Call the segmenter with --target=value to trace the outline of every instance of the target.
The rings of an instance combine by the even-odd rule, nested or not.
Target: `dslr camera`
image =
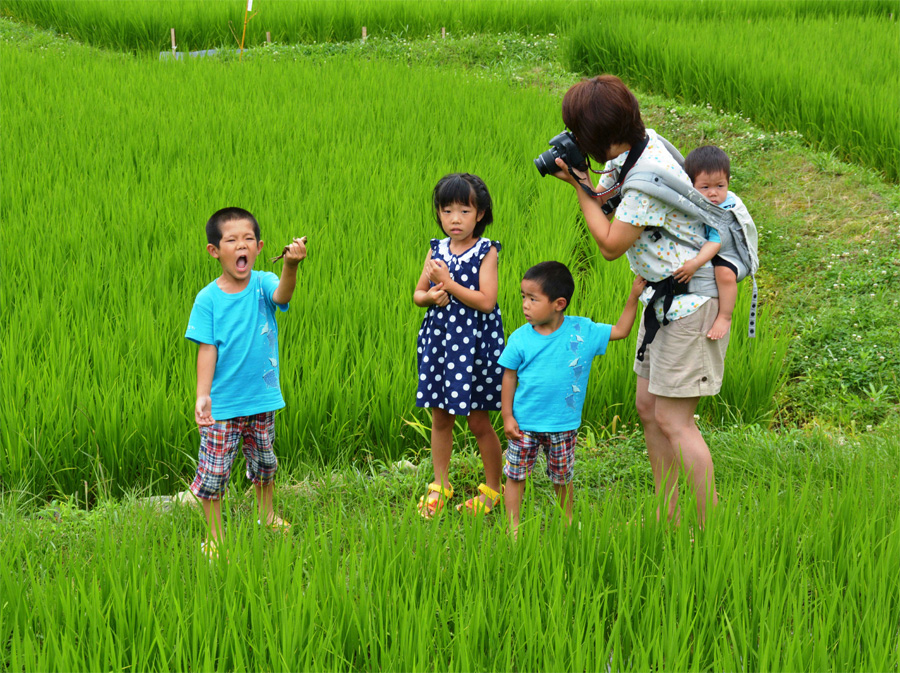
[[[554,160],[558,157],[562,158],[569,167],[583,171],[588,171],[587,161],[576,143],[574,135],[569,131],[564,131],[549,140],[550,149],[539,155],[534,161],[536,167],[542,177],[560,171]]]

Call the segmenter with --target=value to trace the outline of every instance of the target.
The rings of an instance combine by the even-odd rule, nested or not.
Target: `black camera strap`
[[[624,163],[620,170],[617,182],[609,188],[601,192],[596,192],[591,189],[579,181],[579,185],[591,196],[595,198],[600,198],[612,193],[616,194],[604,204],[603,210],[605,214],[609,214],[617,207],[621,200],[618,193],[627,175],[642,155],[649,142],[649,136],[645,136],[639,143],[631,147]],[[570,174],[578,180],[578,178],[569,167]]]

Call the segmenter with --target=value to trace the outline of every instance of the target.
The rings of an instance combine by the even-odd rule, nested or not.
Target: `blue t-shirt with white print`
[[[498,361],[499,366],[517,371],[518,383],[514,398],[513,414],[521,430],[535,432],[559,432],[577,429],[581,424],[581,416],[589,377],[594,357],[605,354],[611,335],[611,325],[595,322],[583,317],[566,316],[559,328],[549,335],[542,335],[527,323],[512,333]]]
[[[250,281],[244,290],[234,294],[223,292],[214,281],[202,289],[195,299],[185,337],[197,343],[214,345],[217,349],[217,361],[211,390],[212,416],[216,421],[277,410],[285,406],[279,383],[278,327],[275,317],[275,306],[286,312],[288,305],[274,304],[272,296],[279,283],[278,276],[270,272],[251,271]]]

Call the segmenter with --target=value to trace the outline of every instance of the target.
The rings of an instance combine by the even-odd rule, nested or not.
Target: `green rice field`
[[[815,147],[878,170],[895,183],[900,179],[900,129],[895,112],[900,95],[898,22],[900,6],[893,0],[667,0],[517,0],[358,0],[261,0],[255,4],[256,17],[247,26],[247,45],[264,44],[267,31],[276,43],[353,41],[360,39],[364,25],[369,35],[411,38],[433,37],[445,29],[452,34],[516,32],[526,35],[562,34],[568,69],[588,75],[613,71],[633,86],[673,98],[746,115],[770,130],[797,130]],[[1,0],[0,13],[72,35],[86,43],[153,56],[170,48],[170,28],[176,28],[178,47],[184,51],[235,45],[242,32],[245,4],[239,0],[78,0]]]
[[[829,436],[790,436],[773,442],[770,434],[746,429],[719,435],[717,459],[723,502],[700,534],[687,518],[678,530],[654,524],[654,499],[635,498],[635,491],[650,489],[646,471],[591,494],[578,490],[574,525],[566,530],[540,479],[527,493],[520,538],[514,545],[499,518],[471,521],[452,512],[427,525],[417,517],[409,492],[421,479],[362,475],[335,482],[326,478],[304,490],[282,490],[279,499],[295,527],[289,536],[258,531],[248,498],[237,494],[229,499],[227,559],[211,564],[197,552],[202,518],[189,507],[163,515],[133,500],[105,506],[85,515],[69,509],[45,510],[32,518],[15,514],[8,502],[0,512],[0,593],[0,634],[6,670],[410,670],[602,670],[893,671],[898,665],[900,522],[896,496],[898,451],[886,438],[839,446]],[[606,447],[608,461],[632,451]]]
[[[0,0],[1,221],[5,235],[0,288],[0,671],[474,671],[900,671],[900,338],[895,327],[900,287],[900,190],[897,186],[897,9],[895,1],[565,1],[255,0],[248,52],[177,61],[158,58],[176,24],[180,50],[227,46],[246,6],[243,1]],[[746,338],[750,286],[741,283],[721,395],[703,401],[696,419],[712,450],[719,502],[700,529],[690,492],[682,490],[680,525],[657,522],[653,478],[633,400],[635,337],[612,345],[593,370],[576,457],[574,521],[566,526],[541,463],[526,488],[519,539],[510,537],[503,508],[476,520],[455,511],[485,477],[470,434],[458,429],[450,471],[457,496],[435,521],[422,521],[414,505],[432,477],[429,413],[415,407],[416,337],[423,312],[411,299],[431,238],[444,237],[429,208],[432,187],[445,172],[468,171],[483,176],[494,199],[495,221],[485,234],[501,242],[498,298],[507,335],[522,324],[518,282],[526,267],[553,258],[571,266],[577,282],[570,313],[614,323],[633,279],[625,261],[602,260],[569,188],[538,176],[532,161],[561,128],[560,98],[580,73],[618,72],[635,88],[646,121],[685,152],[710,141],[732,155],[732,186],[746,201],[760,230],[760,315],[756,339]],[[309,237],[290,311],[279,315],[281,385],[287,407],[276,415],[276,511],[294,525],[286,534],[259,527],[252,490],[237,464],[223,503],[223,554],[212,562],[199,551],[208,528],[194,503],[171,500],[195,474],[199,438],[194,416],[197,346],[183,337],[194,296],[221,271],[205,249],[204,225],[215,209],[242,205],[258,216],[265,246],[255,268],[281,272],[270,260],[294,236]],[[621,37],[657,21],[652,40],[604,40],[596,25]],[[700,26],[709,31],[702,53],[683,46]],[[808,37],[804,58],[793,58],[798,34]],[[710,50],[720,70],[700,68]]]
[[[415,337],[423,314],[410,299],[431,238],[443,236],[429,210],[431,188],[444,173],[465,170],[484,176],[498,207],[489,235],[502,242],[499,301],[509,331],[523,323],[518,300],[520,274],[541,259],[560,259],[577,271],[579,285],[571,311],[614,323],[631,280],[626,261],[607,265],[589,239],[569,195],[551,181],[538,179],[531,160],[560,126],[557,98],[540,91],[475,81],[463,75],[388,64],[337,60],[316,64],[120,61],[82,53],[54,59],[4,46],[3,86],[17,93],[3,100],[3,118],[18,131],[8,137],[3,160],[24,178],[2,181],[5,227],[18,240],[36,241],[4,263],[19,282],[14,294],[4,285],[3,425],[8,459],[0,467],[4,484],[30,483],[35,491],[70,492],[82,483],[149,484],[188,473],[197,454],[193,414],[196,347],[182,337],[195,294],[218,274],[218,264],[206,254],[203,227],[210,214],[224,204],[247,205],[260,220],[264,239],[276,251],[293,236],[308,235],[310,250],[290,312],[281,317],[282,389],[289,406],[277,416],[281,455],[286,467],[297,457],[354,458],[363,449],[383,459],[424,446],[416,427],[430,418],[415,409]],[[769,419],[786,342],[763,319],[759,337],[746,340],[746,303],[741,303],[728,365],[747,376],[733,379],[707,412],[713,417],[736,412],[747,423]],[[595,373],[585,419],[606,425],[614,415],[633,422],[633,342],[615,345]],[[262,255],[256,267],[276,270]]]

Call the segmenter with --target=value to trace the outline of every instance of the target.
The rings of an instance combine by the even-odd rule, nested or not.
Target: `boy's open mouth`
[[[248,261],[246,256],[242,255],[237,258],[236,262],[236,266],[237,270],[242,272],[246,270]]]

